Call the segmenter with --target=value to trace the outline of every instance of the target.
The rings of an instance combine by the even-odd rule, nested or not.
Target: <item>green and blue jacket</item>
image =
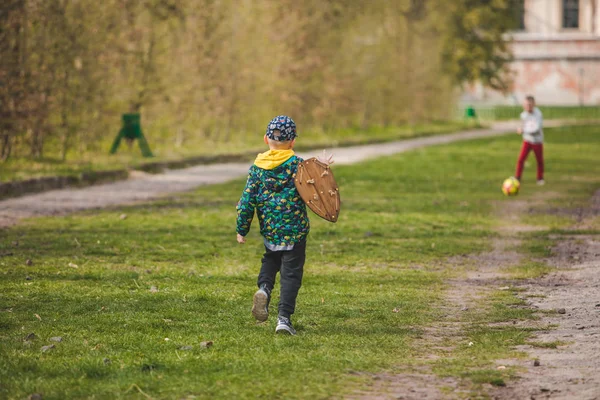
[[[294,184],[294,180],[298,166],[303,160],[295,155],[292,150],[271,150],[264,153],[259,154],[254,164],[250,169],[246,185],[237,206],[237,233],[243,236],[248,235],[255,212],[259,220],[261,234],[265,239],[265,245],[272,250],[291,250],[294,244],[304,241],[309,233],[309,221],[305,204],[301,198]]]

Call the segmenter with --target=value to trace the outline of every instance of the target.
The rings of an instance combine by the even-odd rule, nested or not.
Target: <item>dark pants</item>
[[[288,318],[295,312],[296,299],[301,285],[303,274],[303,267],[305,263],[305,258],[306,242],[296,243],[292,250],[288,251],[272,251],[266,248],[266,251],[262,259],[262,266],[258,278],[258,286],[266,285],[269,290],[273,289],[275,282],[276,274],[280,271],[280,300],[278,310],[280,315]]]

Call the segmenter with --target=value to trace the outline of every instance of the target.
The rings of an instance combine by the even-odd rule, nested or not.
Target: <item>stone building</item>
[[[520,30],[511,33],[514,58],[512,69],[514,73],[514,82],[511,93],[507,96],[477,87],[466,92],[463,99],[468,102],[495,104],[511,104],[520,103],[525,95],[530,93],[534,95],[540,104],[553,105],[600,105],[600,0],[522,0],[522,9],[520,13]]]

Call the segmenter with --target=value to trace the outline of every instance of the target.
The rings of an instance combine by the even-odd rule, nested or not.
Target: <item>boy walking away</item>
[[[533,150],[537,161],[537,185],[544,185],[545,181],[543,176],[544,172],[543,147],[543,117],[541,111],[535,105],[535,100],[533,96],[527,96],[524,102],[524,110],[520,116],[522,124],[518,129],[518,134],[523,135],[523,142],[516,169],[516,179],[521,180],[524,164],[530,151]]]
[[[258,279],[258,289],[253,298],[252,314],[259,321],[266,321],[269,314],[268,308],[277,273],[280,272],[280,296],[276,333],[297,334],[291,323],[291,316],[295,310],[296,300],[302,281],[305,260],[306,240],[309,233],[309,221],[305,204],[296,189],[294,179],[298,166],[303,160],[295,155],[293,149],[297,135],[295,122],[289,116],[281,115],[271,120],[267,127],[264,142],[269,146],[269,150],[258,155],[250,170],[246,185],[237,207],[237,241],[241,244],[245,243],[245,237],[249,232],[255,211],[259,220],[260,232],[264,239],[265,250]],[[333,163],[330,157],[325,163]]]

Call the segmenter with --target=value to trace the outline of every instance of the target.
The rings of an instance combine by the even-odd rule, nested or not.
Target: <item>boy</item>
[[[523,136],[523,143],[517,164],[515,176],[520,182],[525,162],[530,151],[533,150],[537,161],[537,185],[544,185],[545,182],[543,175],[544,171],[543,150],[543,127],[542,129],[543,117],[541,111],[535,105],[535,100],[531,95],[526,97],[524,104],[524,110],[520,116],[522,123],[517,132]]]
[[[280,296],[276,333],[296,334],[290,319],[295,310],[296,299],[301,285],[305,260],[306,241],[309,231],[309,221],[305,205],[295,187],[294,179],[298,166],[303,160],[295,155],[293,149],[297,135],[295,122],[287,116],[281,115],[271,120],[267,127],[264,141],[269,147],[269,151],[259,154],[250,170],[245,189],[237,206],[237,241],[241,244],[245,243],[245,236],[248,234],[255,210],[260,222],[260,232],[264,239],[265,252],[262,261],[262,265],[258,278],[258,291],[254,294],[252,314],[259,321],[266,321],[268,317],[268,307],[277,272],[280,272]],[[334,162],[330,158],[322,161],[328,164]]]

